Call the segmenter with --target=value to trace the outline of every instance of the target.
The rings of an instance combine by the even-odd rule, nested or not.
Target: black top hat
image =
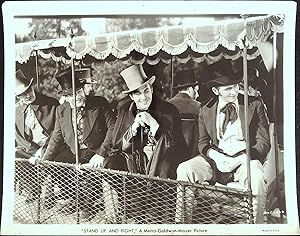
[[[33,78],[32,77],[29,81],[24,74],[20,68],[16,73],[16,87],[15,94],[16,96],[20,95],[25,92],[29,89],[33,82]]]
[[[223,59],[209,66],[210,76],[210,80],[206,82],[207,87],[209,88],[221,86],[226,86],[240,83],[241,82],[243,77],[238,73],[234,73],[232,66],[231,61],[226,59]]]
[[[198,81],[196,80],[195,73],[193,70],[182,70],[177,72],[174,78],[174,89],[183,89],[192,86],[198,85]]]
[[[60,95],[71,95],[72,93],[72,69],[70,68],[68,68],[56,74],[55,77],[57,80],[61,88],[60,92],[59,90],[58,93]],[[78,72],[77,73],[75,69],[75,89],[76,91],[83,87],[86,83],[86,79],[84,77],[87,75],[84,73],[81,72],[83,71]]]

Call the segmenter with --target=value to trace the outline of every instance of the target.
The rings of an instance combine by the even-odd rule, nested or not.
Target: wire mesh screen
[[[83,165],[76,165],[52,162],[41,162],[35,165],[31,165],[28,160],[16,159],[15,174],[15,194],[14,219],[15,223],[30,224],[156,224],[228,224],[249,223],[250,216],[252,209],[248,203],[247,192],[200,184],[193,184],[157,178],[152,178],[148,176],[104,169],[93,169]]]

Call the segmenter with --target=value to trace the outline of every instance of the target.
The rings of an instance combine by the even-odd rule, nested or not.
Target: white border
[[[4,116],[4,150],[3,193],[1,234],[29,234],[33,235],[52,234],[64,234],[68,235],[75,234],[109,234],[109,229],[115,230],[112,234],[121,235],[146,234],[150,235],[157,234],[168,234],[167,230],[179,229],[186,230],[191,229],[192,233],[182,232],[178,234],[238,234],[242,235],[259,234],[296,234],[300,232],[299,227],[297,207],[296,174],[295,141],[295,104],[294,100],[295,73],[295,29],[296,13],[296,3],[292,1],[212,1],[208,2],[198,1],[163,1],[122,1],[118,2],[90,1],[70,1],[28,2],[6,2],[2,5],[4,28],[4,42],[5,70],[4,93],[5,97]],[[286,191],[286,197],[288,220],[288,224],[264,225],[142,225],[13,225],[12,217],[13,207],[13,186],[14,154],[14,122],[15,118],[14,107],[14,88],[15,60],[13,16],[56,15],[132,15],[152,14],[163,15],[226,14],[251,14],[257,14],[261,13],[276,14],[282,14],[286,15],[285,22],[284,55],[283,65],[284,71],[284,133],[285,143],[284,158]],[[158,230],[155,232],[144,233],[144,229]],[[129,231],[121,231],[125,228]],[[194,229],[200,230],[195,233]]]

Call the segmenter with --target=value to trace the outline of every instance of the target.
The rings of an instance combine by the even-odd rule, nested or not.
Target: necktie
[[[77,123],[78,139],[80,143],[82,141],[83,133],[83,113],[84,107],[80,107],[79,109],[78,107],[77,114]]]
[[[226,104],[220,111],[224,113],[225,114],[225,118],[222,126],[222,132],[225,133],[226,128],[229,122],[231,122],[231,124],[235,122],[237,118],[237,114],[234,104],[230,102],[231,103]]]

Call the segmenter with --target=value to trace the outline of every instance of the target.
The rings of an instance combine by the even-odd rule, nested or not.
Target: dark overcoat
[[[115,116],[111,109],[109,104],[104,97],[96,96],[87,96],[85,111],[83,118],[83,142],[87,147],[90,150],[104,157],[107,157],[107,152],[111,147],[111,135],[114,128],[115,120]],[[72,110],[69,103],[65,102],[57,107],[55,127],[50,139],[49,144],[43,158],[45,160],[54,160],[58,152],[60,146],[62,146],[65,142],[73,154],[75,154],[75,135],[72,120]]]
[[[176,178],[176,169],[179,163],[187,160],[187,147],[182,132],[179,113],[175,106],[167,102],[154,99],[151,104],[148,111],[154,119],[158,122],[159,126],[155,138],[157,142],[152,155],[147,164],[145,172],[140,174],[146,174],[152,176],[158,176],[164,178]],[[113,136],[113,148],[115,152],[125,152],[127,156],[142,155],[142,153],[136,153],[141,150],[140,135],[135,136],[133,140],[133,144],[125,150],[122,150],[122,140],[124,134],[133,123],[137,111],[135,103],[130,101],[121,106],[118,112],[117,119]]]
[[[261,99],[254,97],[249,96],[248,105],[248,122],[249,132],[250,154],[250,158],[253,160],[257,159],[263,164],[270,149],[269,122],[264,105]],[[199,118],[199,141],[198,145],[199,151],[202,154],[206,157],[208,149],[213,147],[218,148],[218,143],[216,125],[217,108],[218,102],[218,98],[214,98],[205,105],[200,109]],[[245,129],[245,124],[244,97],[241,95],[238,96],[239,110],[239,116],[241,120],[241,124],[244,137],[246,136]],[[213,165],[214,174],[213,179],[217,178],[218,171],[215,166],[212,161],[208,159],[211,165]]]
[[[168,102],[174,105],[178,110],[180,114],[182,126],[183,134],[188,147],[189,157],[191,158],[199,154],[198,147],[199,132],[198,131],[198,123],[199,111],[201,104],[200,102],[194,100],[188,95],[184,93],[179,93],[172,98],[168,101]]]
[[[32,104],[28,105],[32,108],[39,123],[43,129],[43,134],[49,137],[54,129],[56,107],[60,104],[57,100],[51,97],[46,96],[38,92],[35,92],[36,96],[35,100]],[[22,149],[26,154],[33,155],[40,147],[31,140],[30,139],[25,132],[25,115],[24,111],[25,109],[25,105],[16,107],[15,128],[15,134],[17,147]]]

